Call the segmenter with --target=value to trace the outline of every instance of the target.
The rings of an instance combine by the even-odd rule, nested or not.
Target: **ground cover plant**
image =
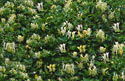
[[[125,21],[124,23],[125,15],[125,0],[0,0],[0,81],[125,81],[125,76],[124,72],[125,70]]]

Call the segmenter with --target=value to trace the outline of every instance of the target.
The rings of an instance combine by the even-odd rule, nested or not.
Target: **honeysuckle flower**
[[[82,13],[78,13],[77,17],[80,18],[84,15]]]
[[[77,56],[77,52],[74,52],[72,53],[74,58],[75,57]]]
[[[71,32],[69,29],[66,35],[69,39],[70,38],[72,33]]]
[[[99,50],[100,50],[100,53],[104,53],[106,50],[107,49],[101,46]]]
[[[37,76],[36,79],[36,81],[43,81],[41,76]]]
[[[100,8],[102,11],[103,13],[107,8],[107,3],[106,2],[102,2],[102,0],[98,0],[100,1],[98,3],[97,1],[96,8]]]
[[[81,71],[83,68],[83,63],[81,62],[79,64],[78,62],[78,67]]]
[[[115,42],[115,44],[112,49],[112,53],[115,54],[113,53],[118,54],[122,55],[123,53],[123,46],[125,45],[121,44],[117,43],[119,42]]]
[[[32,30],[37,29],[38,29],[38,24],[36,23],[31,23],[31,29],[34,29]]]
[[[49,40],[50,36],[47,35],[44,39],[46,44],[47,43],[48,43],[50,39]]]
[[[20,71],[19,73],[20,75],[23,79],[27,79],[29,77],[28,74]]]
[[[107,52],[108,53],[104,53],[102,57],[105,63],[107,62],[105,61],[109,61],[109,53]]]
[[[49,72],[55,72],[55,64],[51,64],[48,66],[47,67],[49,70]]]
[[[119,80],[118,79],[118,74],[114,73],[112,80],[115,81]]]
[[[32,0],[25,0],[24,2],[26,5],[33,6],[34,4]]]
[[[33,33],[33,36],[32,34],[31,39],[36,40],[38,40],[39,42],[40,38],[40,35],[38,34]]]
[[[120,31],[119,24],[121,23],[114,23],[114,25],[112,26],[115,32],[119,32]]]
[[[78,30],[78,36],[81,38],[83,38],[83,36]]]
[[[61,53],[65,53],[66,51],[65,44],[60,44],[59,50],[60,48]]]
[[[61,27],[61,32],[63,36],[65,35],[66,31],[66,27]]]
[[[5,23],[6,19],[5,18],[1,18],[1,22],[4,23]]]
[[[75,28],[79,31],[82,31],[83,29],[83,28],[82,24],[79,25]]]
[[[65,0],[66,4],[65,4],[63,9],[66,13],[67,12],[70,10],[71,3],[72,5],[72,0]]]
[[[5,72],[6,70],[5,66],[0,66],[0,72]]]
[[[125,76],[123,71],[122,74],[122,76],[121,77],[123,81],[125,80]]]
[[[76,31],[73,31],[72,34],[72,39],[74,39]]]
[[[91,32],[91,28],[88,28],[87,31],[86,35],[87,34],[89,36],[90,36],[92,31]]]
[[[26,43],[29,45],[30,45],[32,41],[33,40],[29,39],[25,41],[27,42]],[[30,48],[30,47],[26,45],[26,48]]]
[[[6,8],[2,7],[0,9],[0,15],[2,15],[4,13],[5,9]]]
[[[95,65],[91,66],[90,65],[88,69],[89,75],[93,76],[97,75],[97,69]]]
[[[45,26],[48,24],[46,23],[42,24],[42,28],[41,26],[42,31],[45,31]]]
[[[0,32],[3,32],[3,29],[0,25]]]
[[[13,68],[9,71],[11,74],[15,74],[16,76],[17,72],[14,68]]]
[[[65,73],[74,74],[75,73],[74,68],[74,64],[63,64],[63,71],[67,72]]]
[[[41,55],[40,52],[36,52],[35,55],[35,57],[40,58]]]
[[[86,49],[85,50],[86,46],[87,45],[79,45],[81,46],[77,47],[79,49],[80,53],[85,53]]]
[[[36,15],[32,17],[34,18],[32,19],[36,19],[41,17],[37,15]]]
[[[68,25],[68,29],[71,30],[73,27],[73,25],[69,22],[66,24]]]
[[[85,30],[82,31],[82,36],[85,37],[87,33],[87,31]]]
[[[58,80],[59,81],[63,81],[63,79],[59,77]]]
[[[5,58],[5,64],[8,65],[10,61],[10,59],[9,58]]]
[[[16,17],[16,15],[15,14],[11,14],[11,15],[8,20],[8,23],[13,23],[15,21]]]
[[[30,81],[30,79],[25,80],[28,81]]]
[[[9,51],[7,52],[15,53],[15,43],[14,42],[12,43],[7,43],[5,44],[4,42],[4,46],[5,50]]]
[[[20,4],[21,5],[17,6],[18,9],[25,10],[26,8],[24,5]]]
[[[38,3],[37,7],[38,11],[43,11],[43,2],[39,3]]]
[[[37,12],[35,11],[37,10],[29,7],[27,7],[27,8],[29,12],[29,14],[36,14]]]
[[[105,34],[100,28],[97,32],[96,37],[102,40],[102,43],[105,39]]]
[[[57,6],[56,5],[52,5],[51,8],[52,10],[56,9]]]
[[[111,12],[108,17],[109,19],[113,19],[114,17],[114,12]]]
[[[82,54],[81,53],[80,58],[81,62],[88,62],[89,61],[89,57],[88,54],[85,54],[84,58]]]
[[[106,70],[108,70],[108,68],[103,68],[102,71],[103,76],[107,75],[106,74]]]
[[[13,8],[14,7],[14,3],[12,2],[7,1],[5,4],[6,8],[7,7]]]
[[[22,42],[24,40],[24,36],[18,35],[17,39],[18,39],[19,42]]]

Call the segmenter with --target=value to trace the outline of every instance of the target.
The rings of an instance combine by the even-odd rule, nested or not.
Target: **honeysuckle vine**
[[[124,71],[125,71],[124,65],[125,65],[124,61],[125,55],[125,34],[124,12],[125,4],[124,6],[125,1],[121,0],[0,0],[0,81],[125,81],[125,75]]]

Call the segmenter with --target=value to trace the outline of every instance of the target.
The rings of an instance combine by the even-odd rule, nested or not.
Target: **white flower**
[[[119,23],[114,23],[114,25],[112,26],[115,32],[119,32],[120,31],[119,27]]]
[[[74,64],[63,64],[63,71],[64,71],[70,74],[74,74],[75,70],[74,72]]]
[[[111,12],[108,17],[109,19],[113,19],[114,17],[114,12]]]
[[[71,36],[71,31],[69,29],[66,35],[69,39]]]
[[[114,73],[112,80],[115,81],[119,80],[118,79],[118,74]]]
[[[87,34],[89,37],[91,34],[91,28],[88,28],[87,31],[86,35]]]
[[[89,75],[93,76],[97,75],[97,69],[95,65],[90,66],[92,65],[90,65],[88,69]]]
[[[106,50],[107,49],[101,46],[100,49],[100,53],[104,53]]]
[[[9,51],[7,52],[15,53],[15,43],[14,42],[12,43],[7,43],[5,44],[4,42],[4,46],[5,50]]]
[[[24,39],[24,37],[20,35],[19,34],[17,38],[19,42],[22,42]]]
[[[96,8],[100,8],[102,11],[103,13],[105,11],[107,7],[107,3],[105,2],[103,2],[100,0],[99,1],[98,3],[97,1]]]
[[[121,44],[117,43],[119,42],[115,42],[115,44],[112,49],[112,53],[115,54],[113,53],[118,54],[122,55],[123,53],[123,46],[125,45]]]
[[[65,35],[66,31],[66,27],[61,27],[61,32],[63,36]]]
[[[40,52],[36,52],[35,55],[35,57],[40,58],[41,54],[40,56]]]
[[[38,24],[36,23],[31,23],[31,29],[34,29],[32,30],[37,29],[38,29]]]
[[[37,8],[39,11],[43,11],[43,2],[39,3],[38,4]]]
[[[102,43],[105,39],[105,34],[100,28],[97,32],[96,37],[102,40]]]
[[[82,24],[79,25],[75,28],[79,31],[82,31],[83,29],[83,28]]]
[[[68,23],[68,28],[70,31],[73,27],[74,26],[70,23]]]
[[[123,81],[125,80],[125,76],[123,71],[122,73],[122,77]]]
[[[65,45],[66,44],[60,44],[59,50],[60,48],[61,53],[65,53],[66,52]]]
[[[77,56],[77,52],[74,52],[72,53],[74,58],[75,57]]]
[[[109,61],[109,53],[104,53],[102,57],[105,63],[107,62],[105,61]]]

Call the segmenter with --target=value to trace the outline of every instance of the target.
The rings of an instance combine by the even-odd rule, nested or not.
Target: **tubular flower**
[[[115,54],[113,53],[118,54],[122,55],[123,53],[123,46],[125,45],[121,44],[117,43],[119,42],[115,42],[115,44],[112,49],[112,53]]]
[[[120,31],[119,27],[119,23],[113,23],[115,24],[111,27],[113,28],[115,32],[119,32]]]
[[[47,67],[49,70],[49,72],[55,72],[55,64],[51,64],[48,66]]]
[[[5,50],[9,51],[7,52],[15,53],[15,43],[14,42],[12,43],[7,43],[5,44],[4,42],[4,46]]]
[[[102,40],[102,43],[105,39],[105,34],[101,29],[97,31],[96,37]]]
[[[99,0],[99,2],[97,2],[96,7],[97,8],[101,9],[103,13],[107,8],[107,3],[106,2],[102,2],[102,0]]]
[[[89,59],[88,56],[89,58],[88,54],[85,54],[84,58],[82,54],[80,56],[80,60],[83,62],[88,62],[89,60]]]
[[[80,53],[85,53],[86,49],[85,50],[86,46],[87,45],[79,45],[81,46],[77,47],[79,49]]]
[[[75,70],[74,72],[74,64],[63,64],[63,71],[64,71],[70,74],[74,74]]]
[[[104,53],[102,57],[105,63],[107,62],[105,61],[109,61],[109,53]]]
[[[65,53],[66,52],[65,45],[66,44],[60,44],[59,50],[60,48],[61,53]]]

